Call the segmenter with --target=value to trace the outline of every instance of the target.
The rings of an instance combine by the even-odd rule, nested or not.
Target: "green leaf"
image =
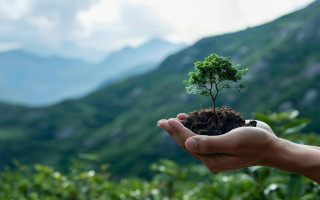
[[[286,128],[288,129],[284,130],[283,134],[287,135],[290,134],[296,133],[303,129],[304,128],[309,124],[307,123],[302,123],[296,126],[290,127],[292,128]]]
[[[297,117],[299,115],[299,111],[297,110],[290,110],[286,111],[286,112],[289,119],[293,119]]]
[[[303,179],[302,180],[301,176],[295,174],[291,174],[290,177],[290,179],[287,185],[287,199],[299,199],[305,192],[305,185]]]
[[[285,130],[299,126],[303,124],[307,124],[306,125],[310,123],[310,120],[308,119],[301,118],[303,119],[297,119],[292,122],[290,122],[284,125],[283,128]]]
[[[244,86],[242,85],[232,87],[231,84],[237,82],[242,79],[242,76],[245,75],[248,70],[247,68],[245,69],[239,70],[239,65],[232,66],[232,62],[229,61],[231,57],[223,57],[216,54],[211,54],[206,58],[204,62],[199,61],[195,63],[194,72],[189,72],[189,80],[184,81],[187,85],[186,89],[188,94],[195,94],[199,93],[201,95],[206,96],[210,96],[216,93],[216,88],[236,88],[239,92]],[[212,100],[215,102],[215,99]],[[226,85],[225,87],[222,85]]]
[[[256,113],[253,115],[259,119],[259,120],[264,122],[269,125],[272,130],[275,131],[275,125],[267,115],[260,113]]]

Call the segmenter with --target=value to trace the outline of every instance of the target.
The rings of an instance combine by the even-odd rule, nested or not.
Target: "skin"
[[[252,166],[264,166],[276,168],[285,171],[303,175],[320,184],[320,147],[297,144],[277,137],[269,126],[263,122],[257,120],[257,127],[242,127],[234,129],[224,135],[216,136],[207,136],[197,135],[182,125],[181,121],[187,118],[187,114],[179,114],[176,118],[172,118],[168,120],[164,119],[159,121],[157,125],[168,132],[186,153],[187,152],[204,164],[212,173],[216,174],[225,171],[235,170],[240,168]]]

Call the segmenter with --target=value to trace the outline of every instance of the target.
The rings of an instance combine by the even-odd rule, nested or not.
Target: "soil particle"
[[[189,113],[186,120],[182,121],[183,125],[195,133],[199,135],[221,135],[226,133],[233,129],[244,126],[249,126],[256,127],[257,121],[250,121],[246,123],[242,116],[231,108],[227,107],[223,107],[221,108],[216,108],[214,113],[212,109],[203,109],[199,111],[194,111]]]

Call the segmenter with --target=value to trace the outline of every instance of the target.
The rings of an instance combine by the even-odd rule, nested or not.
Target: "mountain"
[[[101,62],[99,66],[118,66],[118,68],[125,69],[142,63],[146,63],[159,62],[166,58],[169,55],[187,46],[184,44],[176,44],[160,39],[151,39],[151,40],[136,48],[130,47],[126,47],[119,51],[115,52],[108,56],[108,58]]]
[[[95,90],[102,85],[106,85],[127,77],[143,73],[155,68],[164,57],[169,54],[179,50],[185,45],[169,43],[163,40],[154,39],[136,48],[127,47],[120,51],[114,53],[100,64],[94,65],[82,61],[56,57],[43,57],[34,55],[17,50],[0,53],[0,100],[15,103],[37,106],[49,105],[70,98],[79,98]]]
[[[228,34],[205,38],[185,49],[166,58],[159,67],[145,74],[129,78],[123,81],[109,85],[81,99],[66,101],[49,107],[33,108],[4,104],[0,105],[0,112],[6,114],[0,116],[0,163],[7,164],[14,158],[19,160],[23,163],[44,163],[58,166],[63,169],[68,166],[68,157],[83,153],[94,153],[98,155],[102,163],[111,163],[110,171],[121,176],[131,174],[146,176],[149,164],[163,157],[174,159],[180,163],[189,162],[193,159],[179,148],[166,133],[156,126],[158,119],[175,117],[177,113],[193,111],[202,107],[211,107],[211,100],[193,95],[186,94],[183,80],[188,78],[188,72],[193,70],[195,61],[201,61],[210,54],[214,52],[220,55],[231,57],[234,64],[239,64],[250,69],[245,81],[247,88],[241,93],[229,90],[222,92],[217,101],[217,105],[231,106],[247,118],[252,118],[252,112],[280,111],[289,108],[296,108],[301,111],[301,116],[314,120],[306,131],[320,131],[320,127],[315,123],[320,120],[319,112],[320,68],[320,0],[303,9],[287,15],[267,24]]]
[[[62,58],[58,57],[41,57],[16,50],[0,53],[0,99],[5,101],[30,104],[35,105],[40,105],[60,101],[65,98],[81,95],[85,91],[86,91],[94,86],[82,81],[91,67],[91,65],[82,61]]]
[[[57,47],[53,49],[49,47],[48,49],[48,44],[39,44],[41,43],[34,44],[30,44],[23,46],[20,47],[19,50],[29,54],[34,55],[41,57],[47,57],[51,55],[58,57],[76,60],[80,60],[89,63],[94,64],[98,63],[105,58],[108,53],[113,53],[111,52],[98,50],[94,48],[90,47],[83,48],[83,47],[79,45],[69,41],[64,41],[60,43],[59,43]]]
[[[176,44],[160,39],[151,39],[151,40],[140,46],[136,48],[131,47],[127,47],[117,52],[112,53],[108,58],[101,62],[97,68],[99,71],[102,67],[106,73],[102,74],[107,78],[106,82],[101,85],[105,86],[113,82],[112,80],[117,80],[120,78],[124,79],[132,74],[132,73],[139,74],[156,68],[161,61],[171,54],[176,52],[186,47],[186,44]],[[112,73],[110,73],[108,69],[112,69]]]

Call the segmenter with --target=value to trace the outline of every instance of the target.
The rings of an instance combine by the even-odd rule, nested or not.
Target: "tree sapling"
[[[190,72],[189,75],[190,76],[189,80],[184,81],[187,85],[186,89],[189,94],[198,94],[205,96],[210,96],[213,102],[213,106],[212,109],[206,109],[189,113],[188,118],[182,123],[188,128],[197,134],[206,135],[221,135],[235,128],[243,126],[255,126],[256,122],[252,121],[246,124],[244,119],[232,109],[228,107],[216,108],[215,104],[218,93],[225,88],[234,88],[239,91],[244,88],[243,84],[234,85],[244,77],[248,71],[248,68],[243,69],[239,69],[239,65],[234,66],[233,67],[229,57],[223,57],[216,54],[212,54],[206,58],[204,62],[195,62],[195,72]]]

